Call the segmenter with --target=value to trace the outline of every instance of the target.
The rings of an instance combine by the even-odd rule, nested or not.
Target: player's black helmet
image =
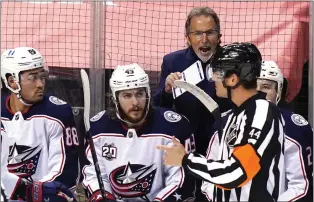
[[[219,71],[223,72],[225,77],[229,73],[235,73],[239,76],[241,81],[245,82],[249,82],[259,77],[261,69],[262,56],[259,50],[254,44],[250,43],[240,42],[234,43],[225,45],[218,49],[212,61],[211,65],[213,72]]]

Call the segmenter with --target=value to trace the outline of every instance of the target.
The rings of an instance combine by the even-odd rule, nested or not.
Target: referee
[[[204,157],[196,153],[187,154],[183,146],[173,138],[173,146],[159,146],[157,148],[165,151],[164,161],[166,165],[183,166],[186,170],[197,178],[215,184],[213,196],[213,201],[268,201],[277,201],[279,193],[283,192],[285,183],[283,150],[284,132],[284,123],[281,116],[280,111],[276,106],[265,99],[265,94],[257,91],[257,78],[260,74],[262,57],[258,49],[254,44],[246,43],[233,43],[222,47],[216,54],[208,74],[215,83],[217,96],[228,98],[237,106],[229,115],[223,131],[219,136],[220,142],[218,154],[218,160],[208,160]]]

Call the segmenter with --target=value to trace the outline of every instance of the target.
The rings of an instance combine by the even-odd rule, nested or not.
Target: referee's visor
[[[225,71],[219,68],[212,68],[211,66],[207,66],[206,70],[206,74],[207,80],[212,82],[219,81],[223,81],[225,77],[226,73]]]

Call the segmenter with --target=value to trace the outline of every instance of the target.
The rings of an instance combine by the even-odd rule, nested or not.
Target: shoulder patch
[[[95,122],[99,120],[103,115],[105,113],[105,109],[104,111],[102,111],[98,113],[90,119],[90,121]]]
[[[50,96],[49,98],[50,102],[52,102],[54,104],[59,105],[63,105],[68,103],[54,96]]]
[[[165,111],[164,114],[165,119],[170,122],[179,122],[182,118],[182,116],[175,112],[171,111]]]
[[[303,126],[308,125],[308,122],[305,118],[298,114],[292,114],[291,117],[292,121],[297,125],[299,126]]]

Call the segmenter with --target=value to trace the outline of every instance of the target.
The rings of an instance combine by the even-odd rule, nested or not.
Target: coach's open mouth
[[[200,47],[199,49],[201,53],[206,54],[208,54],[210,52],[211,48],[209,47]]]

